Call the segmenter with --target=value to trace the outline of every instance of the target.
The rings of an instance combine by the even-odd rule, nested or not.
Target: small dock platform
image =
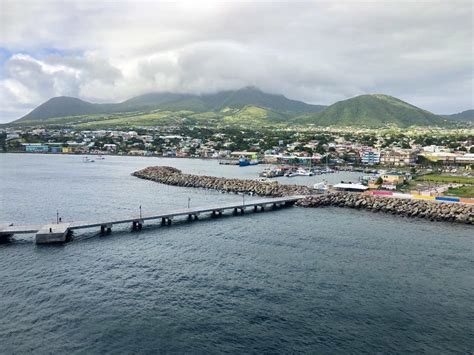
[[[66,241],[69,231],[70,233],[70,229],[71,223],[61,223],[59,224],[48,224],[41,227],[36,233],[36,243],[39,244],[58,243],[62,243]]]
[[[67,238],[71,231],[82,229],[98,228],[101,233],[110,233],[114,225],[123,224],[130,224],[133,230],[141,230],[145,222],[152,221],[160,221],[162,225],[170,225],[174,218],[185,217],[189,220],[197,220],[200,215],[209,213],[211,217],[218,217],[227,211],[231,211],[235,215],[240,214],[244,214],[247,209],[255,212],[292,206],[295,202],[304,197],[299,195],[276,198],[255,199],[247,201],[219,204],[207,206],[178,209],[161,212],[141,214],[122,218],[114,218],[109,220],[82,222],[76,222],[40,225],[20,225],[6,224],[0,225],[0,238],[12,236],[16,234],[36,234],[36,244],[61,243],[67,241]]]

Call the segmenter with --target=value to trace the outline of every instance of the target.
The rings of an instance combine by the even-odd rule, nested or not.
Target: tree
[[[378,185],[382,185],[383,183],[383,178],[382,177],[378,177],[377,181],[376,179],[376,184]]]
[[[321,154],[321,155],[326,153],[326,152],[322,144],[320,144],[322,143],[318,144],[314,151],[315,152]]]

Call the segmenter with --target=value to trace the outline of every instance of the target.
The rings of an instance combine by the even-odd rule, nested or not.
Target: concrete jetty
[[[41,227],[36,233],[36,243],[38,244],[57,243],[61,243],[66,241],[70,229],[71,223],[61,223],[59,224],[48,224]]]
[[[8,237],[18,234],[36,234],[36,244],[62,243],[66,241],[70,232],[75,230],[97,228],[102,233],[110,233],[114,225],[123,224],[130,224],[132,230],[141,230],[146,221],[161,221],[161,225],[170,225],[175,218],[181,217],[185,217],[189,220],[197,220],[202,214],[210,214],[211,217],[219,217],[226,211],[231,211],[234,215],[239,214],[243,214],[247,209],[255,212],[260,211],[292,206],[299,200],[305,196],[299,195],[274,198],[269,198],[238,202],[234,202],[197,207],[172,210],[155,213],[143,214],[121,218],[116,218],[108,220],[84,222],[77,222],[37,225],[0,225],[0,237]]]

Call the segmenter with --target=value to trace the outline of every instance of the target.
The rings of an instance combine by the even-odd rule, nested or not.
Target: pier
[[[37,244],[61,243],[66,242],[71,232],[75,230],[96,228],[102,233],[110,233],[114,225],[123,224],[130,224],[132,230],[141,230],[146,221],[160,221],[162,225],[171,225],[174,218],[184,217],[191,221],[199,219],[199,215],[210,214],[210,217],[218,217],[227,211],[232,213],[233,215],[244,214],[246,210],[255,212],[293,206],[298,200],[304,197],[299,195],[275,198],[270,198],[238,202],[234,202],[198,207],[186,208],[149,214],[141,214],[127,217],[108,220],[84,222],[74,222],[38,225],[0,225],[0,238],[10,237],[16,234],[35,234],[35,240]]]

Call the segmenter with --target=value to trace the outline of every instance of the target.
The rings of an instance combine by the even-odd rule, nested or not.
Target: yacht
[[[312,176],[314,175],[313,172],[307,170],[302,168],[300,168],[295,171],[289,172],[286,176],[290,177],[303,176]]]

